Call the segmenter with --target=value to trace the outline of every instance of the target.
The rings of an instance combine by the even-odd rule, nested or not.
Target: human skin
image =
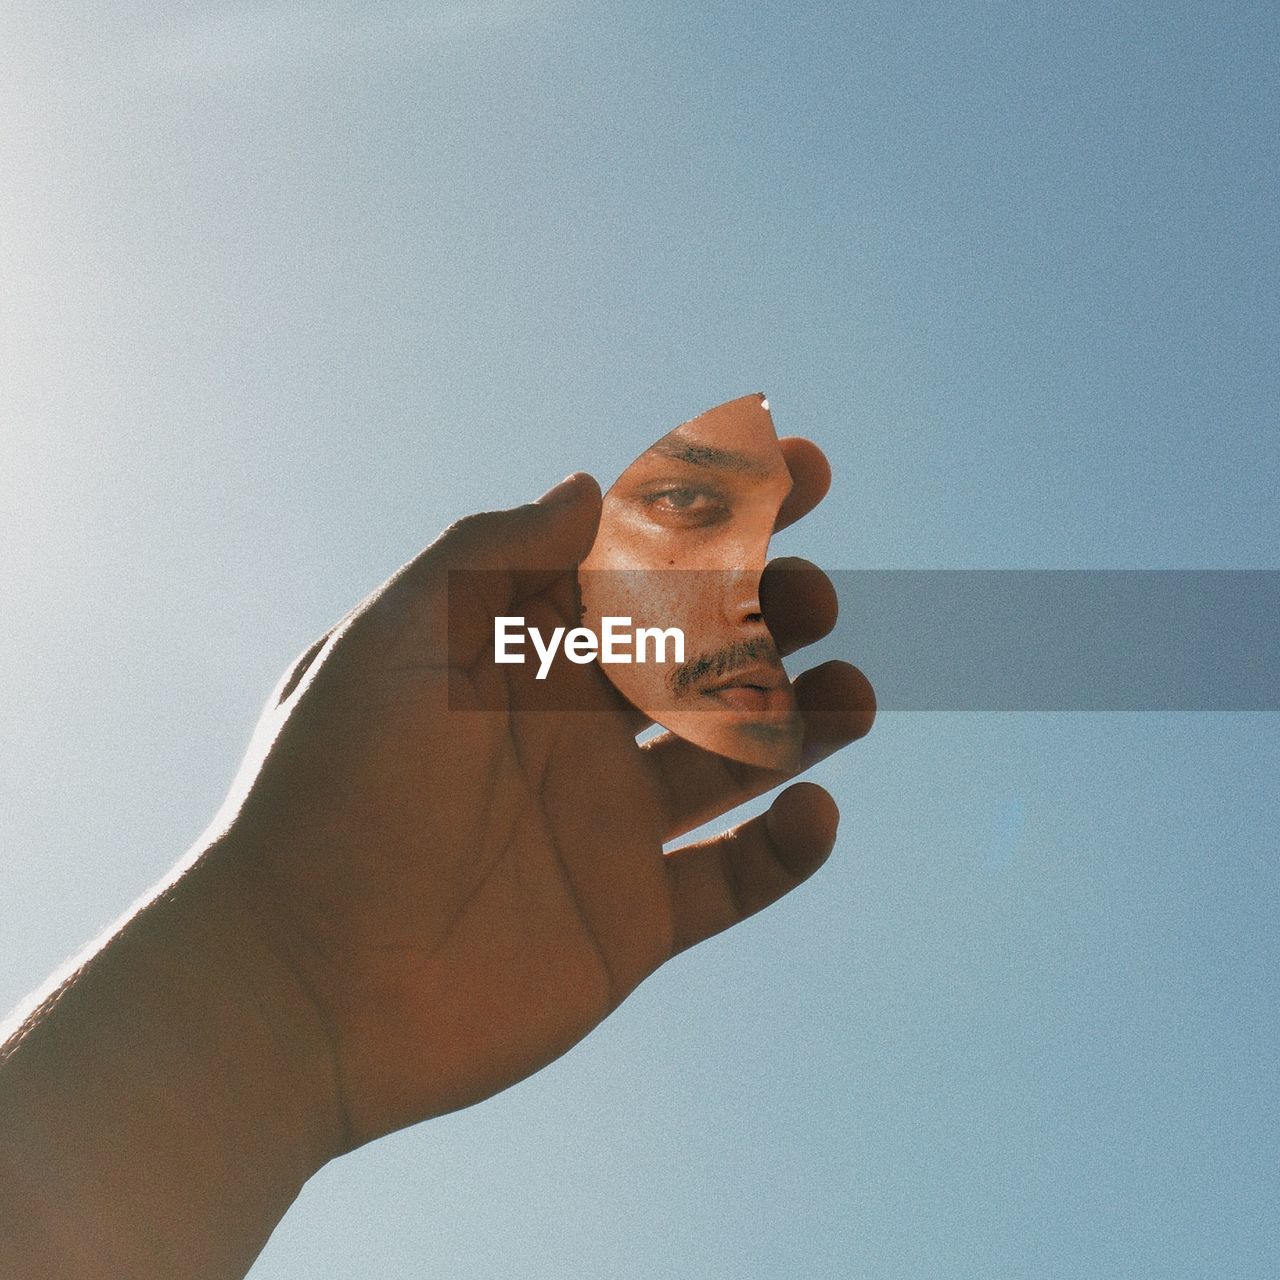
[[[770,903],[812,873],[833,848],[838,813],[829,795],[807,782],[782,791],[766,814],[670,854],[662,845],[778,783],[778,774],[724,760],[670,734],[638,747],[639,719],[593,666],[560,665],[582,711],[553,711],[562,696],[523,665],[495,669],[489,659],[494,614],[522,613],[544,629],[577,621],[576,569],[596,535],[602,499],[593,479],[575,476],[533,504],[461,520],[300,657],[267,703],[242,769],[213,825],[154,896],[83,957],[66,983],[22,1012],[0,1055],[0,1273],[15,1280],[211,1280],[242,1276],[305,1181],[328,1161],[385,1133],[478,1101],[539,1069],[577,1042],[663,961]],[[796,681],[797,698],[809,729],[802,768],[867,732],[875,711],[872,692],[854,667],[827,662]],[[835,622],[829,582],[811,566],[790,560],[767,573],[770,625],[784,650],[819,639]],[[795,482],[779,522],[801,516],[826,490],[825,463],[814,446],[791,441],[787,455]],[[448,595],[450,569],[475,570],[476,594]],[[487,710],[504,689],[508,711]]]
[[[585,625],[599,635],[604,616],[630,617],[634,627],[679,628],[685,639],[685,662],[609,664],[605,673],[630,702],[667,729],[720,755],[784,772],[793,771],[801,757],[804,727],[791,685],[764,620],[758,593],[769,541],[792,480],[763,395],[755,394],[719,405],[670,432],[633,462],[606,494],[597,538],[580,571]]]

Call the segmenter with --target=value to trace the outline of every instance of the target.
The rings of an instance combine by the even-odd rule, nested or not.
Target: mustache
[[[700,655],[676,667],[667,678],[674,693],[683,693],[707,677],[718,677],[737,668],[762,659],[771,662],[781,662],[776,647],[771,637],[753,639],[735,642],[721,649]]]

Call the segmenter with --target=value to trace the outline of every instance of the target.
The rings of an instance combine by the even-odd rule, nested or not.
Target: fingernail
[[[573,500],[578,486],[579,473],[573,473],[554,486],[536,500],[536,504],[553,506],[564,505]]]

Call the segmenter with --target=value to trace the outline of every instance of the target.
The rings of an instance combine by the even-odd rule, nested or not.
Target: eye
[[[728,518],[732,513],[731,503],[717,490],[696,486],[666,486],[643,495],[642,500],[647,515],[658,523],[674,528],[697,528],[716,524]]]

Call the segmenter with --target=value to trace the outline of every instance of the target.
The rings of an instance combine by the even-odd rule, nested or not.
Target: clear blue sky
[[[498,3],[14,3],[0,26],[0,1003],[9,1006],[158,877],[203,829],[229,784],[261,701],[292,657],[454,517],[528,499],[577,467],[608,480],[668,427],[725,398],[765,390],[781,432],[817,438],[836,469],[832,499],[777,544],[836,568],[1276,568],[1280,499],[1279,9],[1272,3],[643,4]],[[362,1149],[313,1180],[251,1273],[256,1280],[626,1277],[820,1278],[1271,1277],[1280,1272],[1276,828],[1280,723],[1273,714],[897,714],[818,774],[845,812],[837,853],[820,875],[773,910],[670,964],[570,1055],[496,1100]]]

